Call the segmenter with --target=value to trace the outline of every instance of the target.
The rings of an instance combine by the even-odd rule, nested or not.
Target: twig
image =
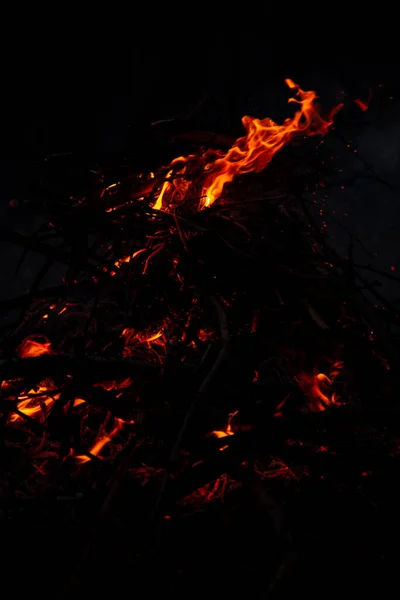
[[[206,391],[227,355],[229,348],[229,330],[227,318],[224,309],[213,295],[210,299],[216,310],[219,322],[222,345],[219,353],[211,369],[203,380],[186,413],[183,422],[169,456],[168,461],[169,465],[175,464],[179,457],[179,452],[182,440],[189,422]],[[155,519],[158,513],[165,494],[169,478],[169,471],[166,470],[160,490],[157,499],[153,514],[153,519]]]

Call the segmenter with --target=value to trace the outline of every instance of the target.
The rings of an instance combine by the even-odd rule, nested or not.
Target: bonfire
[[[204,593],[216,578],[215,591],[276,594],[283,598],[299,584],[299,574],[309,559],[324,576],[335,555],[334,546],[346,530],[349,541],[340,551],[343,561],[364,546],[385,554],[371,529],[380,518],[373,479],[398,467],[396,436],[399,352],[390,330],[399,317],[380,296],[372,302],[363,291],[375,292],[356,271],[350,257],[342,257],[333,249],[310,204],[301,192],[290,189],[291,173],[274,158],[296,138],[301,145],[306,137],[328,135],[340,105],[324,115],[316,108],[316,95],[287,80],[296,112],[282,124],[245,116],[242,121],[245,133],[226,150],[205,146],[146,172],[94,168],[92,187],[81,195],[53,196],[50,217],[31,237],[2,229],[3,239],[24,247],[23,260],[34,250],[46,259],[28,293],[0,302],[2,312],[14,311],[3,327],[0,362],[2,439],[1,507],[7,512],[11,537],[18,530],[35,573],[41,564],[32,557],[45,552],[58,581],[53,593],[67,599],[82,589],[103,598],[119,581],[154,593],[176,590],[189,593],[194,580]],[[55,264],[64,265],[64,280],[52,288],[41,285],[48,271]],[[375,524],[365,530],[353,521],[356,513]],[[74,547],[54,539],[54,529]],[[280,178],[289,184],[279,189],[273,184]],[[349,501],[356,504],[355,510],[344,510]]]

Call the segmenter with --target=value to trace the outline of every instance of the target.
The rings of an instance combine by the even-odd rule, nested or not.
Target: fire
[[[57,389],[57,387],[52,379],[46,379],[33,388],[21,391],[17,397],[17,409],[19,413],[13,413],[9,418],[9,422],[13,423],[19,421],[23,418],[20,413],[29,417],[34,418],[38,418],[43,421],[47,415],[48,411],[60,397],[60,393]],[[5,399],[10,400],[14,400],[16,396],[15,387],[21,380],[8,380],[1,383],[0,390]],[[72,406],[76,407],[86,402],[83,398],[76,397]]]
[[[329,371],[329,376],[323,373],[309,375],[305,373],[301,373],[297,378],[300,387],[308,397],[310,410],[315,411],[322,411],[334,404],[338,403],[340,397],[334,392],[330,393],[329,389],[332,385],[337,377],[340,373],[343,367],[342,362],[336,362]]]
[[[196,491],[182,499],[180,503],[185,506],[193,505],[197,507],[203,504],[215,501],[219,501],[224,502],[224,499],[227,492],[232,491],[240,487],[241,484],[233,479],[227,474],[223,474],[215,480],[196,490]]]
[[[120,268],[122,263],[129,263],[138,256],[143,253],[146,252],[146,248],[144,248],[134,252],[132,255],[127,255],[115,261],[114,264],[117,268]]]
[[[286,83],[290,89],[294,90],[296,97],[291,97],[288,102],[299,104],[299,109],[292,118],[286,119],[283,124],[277,124],[271,118],[260,119],[247,116],[242,117],[242,122],[247,134],[237,139],[231,148],[225,153],[221,151],[215,152],[206,151],[201,155],[176,158],[171,163],[160,193],[152,209],[161,210],[166,208],[162,200],[167,196],[166,201],[168,205],[182,199],[188,188],[188,182],[185,178],[190,167],[198,168],[200,162],[202,167],[203,182],[199,210],[210,206],[221,196],[225,184],[230,182],[237,176],[252,172],[259,172],[266,168],[276,153],[296,136],[325,134],[328,130],[333,121],[333,117],[343,105],[338,105],[325,119],[320,115],[315,104],[318,95],[313,91],[304,91],[290,79],[285,79]],[[179,176],[169,183],[172,173]],[[177,193],[181,196],[178,200]]]
[[[291,80],[287,78],[286,82],[290,89],[296,90],[297,98],[290,98],[289,102],[299,103],[300,108],[291,119],[286,119],[282,125],[276,124],[270,117],[262,120],[246,116],[241,120],[247,135],[238,139],[228,152],[216,160],[209,170],[203,189],[203,202],[202,207],[208,207],[221,196],[225,184],[232,181],[236,176],[251,172],[259,172],[267,166],[277,152],[295,136],[307,134],[308,135],[325,134],[332,123],[332,114],[326,121],[321,117],[316,108],[314,102],[317,97],[315,91],[304,91]]]
[[[112,430],[108,433],[100,433],[97,438],[93,445],[89,448],[89,454],[100,458],[100,454],[106,445],[111,442],[116,435],[121,432],[125,425],[130,424],[130,425],[134,424],[134,421],[125,421],[119,418],[115,418],[115,424]],[[91,460],[90,456],[84,455],[76,455],[75,458],[79,464],[83,464]]]
[[[214,437],[221,438],[234,435],[234,431],[232,429],[231,423],[233,418],[237,415],[239,411],[237,410],[229,414],[227,424],[224,430],[216,430],[210,433],[214,436]],[[223,450],[227,448],[227,446],[222,446],[219,450]]]
[[[166,176],[166,181],[164,182],[159,195],[155,204],[153,205],[153,209],[157,210],[161,210],[162,206],[162,200],[165,193],[169,186],[169,181],[168,183],[167,179],[169,179],[173,173],[173,169],[171,169]]]
[[[94,384],[93,387],[101,387],[107,391],[116,390],[121,390],[129,388],[132,385],[133,381],[131,377],[126,378],[119,381],[105,381]]]
[[[151,329],[145,332],[137,332],[132,328],[125,328],[120,336],[124,338],[124,350],[123,352],[124,356],[131,356],[136,351],[134,350],[144,346],[149,350],[156,354],[159,360],[162,360],[159,354],[160,350],[163,354],[166,349],[167,338],[166,335],[166,328],[168,324],[167,321],[164,325],[156,329]]]
[[[52,381],[45,381],[40,383],[37,387],[21,394],[18,397],[17,409],[26,416],[36,418],[45,415],[45,409],[49,408],[60,398],[60,393],[55,393],[56,387]],[[21,415],[13,413],[10,417],[10,422],[14,422],[22,418]]]
[[[50,341],[44,336],[39,336],[45,341],[38,341],[34,338],[38,336],[33,336],[31,337],[27,337],[20,345],[17,350],[17,354],[20,358],[35,357],[47,354],[52,354],[51,345]]]

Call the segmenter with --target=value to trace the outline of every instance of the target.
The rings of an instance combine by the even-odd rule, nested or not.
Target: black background
[[[3,158],[18,153],[114,149],[115,143],[108,145],[106,132],[185,112],[203,95],[211,98],[216,111],[237,118],[252,109],[248,99],[266,92],[289,76],[306,88],[309,79],[315,86],[322,80],[318,90],[341,87],[351,94],[365,96],[369,86],[384,83],[397,90],[398,84],[399,59],[390,13],[373,13],[366,8],[357,15],[354,24],[341,6],[250,5],[228,6],[186,5],[179,7],[151,4],[130,6],[126,8],[89,6],[84,10],[62,5],[51,9],[34,7],[31,15],[17,5],[12,16],[3,15],[1,47],[2,99],[0,149]],[[260,117],[276,110],[272,103]]]

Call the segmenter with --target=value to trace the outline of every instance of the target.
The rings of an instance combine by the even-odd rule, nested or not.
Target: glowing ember
[[[141,348],[145,347],[157,356],[157,360],[161,361],[160,350],[163,354],[165,352],[167,339],[166,336],[166,331],[167,322],[164,326],[155,330],[151,329],[145,332],[137,332],[132,328],[125,328],[120,336],[124,338],[124,347],[123,356],[132,356]]]
[[[166,209],[167,205],[175,204],[183,199],[188,188],[187,174],[189,169],[198,170],[200,164],[204,178],[199,209],[211,206],[221,195],[225,184],[230,182],[239,175],[253,172],[257,173],[265,169],[277,152],[295,137],[301,135],[310,135],[325,134],[332,123],[333,116],[343,105],[337,106],[326,119],[322,118],[317,109],[315,102],[317,96],[314,91],[304,91],[291,80],[287,78],[286,83],[295,92],[297,97],[290,98],[289,102],[299,104],[299,109],[292,118],[286,119],[284,123],[279,125],[269,118],[259,119],[248,116],[242,117],[242,123],[246,131],[246,135],[236,140],[232,147],[225,153],[221,151],[215,152],[206,151],[200,156],[191,155],[185,158],[181,157],[171,162],[167,175],[158,198],[152,208],[159,210]],[[171,178],[172,173],[182,176],[176,178],[170,183],[166,180]]]
[[[108,433],[100,433],[97,438],[94,444],[89,448],[89,454],[100,458],[100,454],[104,447],[112,441],[115,436],[122,431],[123,427],[127,424],[134,424],[134,421],[127,422],[119,418],[115,418],[115,424],[112,430]],[[83,464],[91,460],[90,456],[84,455],[76,455],[75,458],[79,464]]]
[[[237,410],[229,414],[228,421],[226,428],[223,430],[216,430],[211,433],[214,437],[221,438],[234,435],[234,431],[232,429],[231,422],[233,418],[237,415],[239,411]],[[220,448],[220,450],[224,450],[229,446],[224,446]]]
[[[39,341],[33,336],[27,338],[22,342],[17,350],[17,355],[21,358],[35,357],[47,354],[52,354],[51,345],[50,341],[44,336],[39,336],[45,341]]]
[[[314,375],[309,375],[305,373],[301,373],[297,378],[300,387],[308,397],[309,401],[308,404],[311,411],[322,411],[333,404],[338,403],[339,399],[335,392],[330,392],[329,389],[343,368],[343,364],[337,361],[329,371],[329,376],[323,373],[319,373]]]
[[[46,409],[50,408],[54,403],[60,397],[60,393],[55,393],[56,387],[52,381],[44,381],[35,388],[20,394],[18,397],[17,410],[27,416],[35,418],[40,417],[45,417],[46,413]],[[22,418],[22,416],[14,412],[10,417],[10,422],[14,422]]]

